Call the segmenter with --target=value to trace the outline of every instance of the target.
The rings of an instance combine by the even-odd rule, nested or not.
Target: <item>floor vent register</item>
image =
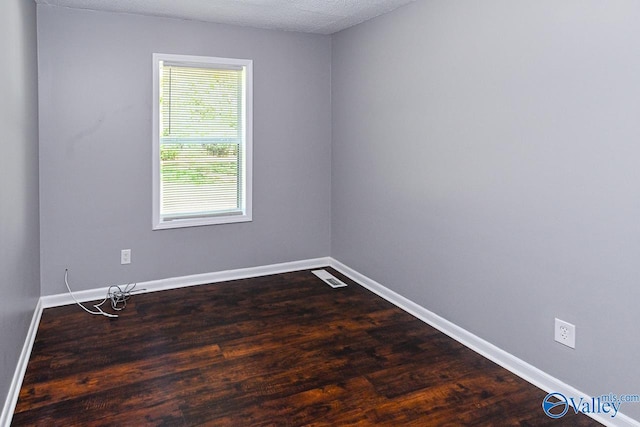
[[[326,283],[333,288],[347,287],[347,284],[341,281],[331,274],[323,269],[320,270],[315,270],[311,272]]]

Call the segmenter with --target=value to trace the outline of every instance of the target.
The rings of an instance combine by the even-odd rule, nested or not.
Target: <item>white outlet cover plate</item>
[[[131,249],[124,249],[122,250],[121,251],[121,264],[123,265],[132,263],[131,262]]]
[[[575,348],[576,329],[575,325],[564,321],[557,318],[555,318],[554,335],[554,339],[558,342],[571,348]]]

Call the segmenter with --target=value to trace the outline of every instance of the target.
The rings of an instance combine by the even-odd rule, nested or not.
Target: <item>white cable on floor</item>
[[[119,311],[123,310],[126,306],[126,302],[131,296],[136,284],[129,284],[125,286],[124,290],[117,285],[113,285],[109,287],[106,297],[100,303],[93,306],[97,311],[92,311],[78,301],[71,290],[68,281],[68,269],[65,269],[65,278],[64,276],[65,283],[70,295],[77,305],[81,307],[86,312],[93,315],[101,315],[112,318],[120,317],[116,314],[107,313],[100,308],[107,300],[111,300],[112,309]],[[144,289],[138,290],[143,291]]]

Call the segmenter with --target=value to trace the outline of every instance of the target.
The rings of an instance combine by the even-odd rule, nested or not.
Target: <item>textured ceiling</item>
[[[35,0],[39,3],[75,8],[140,14],[196,20],[253,27],[325,34],[331,34],[393,10],[415,0]]]

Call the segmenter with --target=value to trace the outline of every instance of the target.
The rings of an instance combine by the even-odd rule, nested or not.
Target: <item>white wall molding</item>
[[[20,390],[26,371],[29,359],[37,332],[43,308],[41,299],[39,299],[36,305],[23,347],[19,357],[15,372],[10,385],[0,417],[0,426],[9,427],[12,419],[14,410],[18,400]]]
[[[145,293],[227,281],[263,276],[328,266],[332,259],[328,257],[319,258],[253,267],[176,277],[168,278],[137,283],[136,290],[140,293]],[[73,292],[73,296],[80,302],[94,301],[103,299],[108,291],[108,287]],[[41,298],[43,308],[55,307],[75,303],[69,293],[45,296]]]
[[[331,257],[320,258],[254,267],[156,280],[138,283],[138,288],[150,292],[263,276],[330,266],[362,286],[471,349],[534,385],[548,392],[560,392],[567,396],[589,396],[571,386],[503,350],[408,299]],[[36,335],[43,309],[75,303],[68,293],[40,297],[33,316],[0,419],[0,426],[9,427]],[[640,427],[640,422],[619,412],[616,417],[612,418],[598,414],[590,415],[593,419],[607,426],[624,427]],[[97,300],[105,297],[108,287],[74,292],[74,296],[81,302]]]
[[[412,315],[447,335],[469,348],[546,392],[559,392],[567,396],[580,396],[589,397],[589,395],[582,392],[492,344],[421,306],[331,257],[330,266],[364,287]],[[640,422],[619,412],[614,418],[600,414],[589,414],[590,417],[607,426],[624,427],[640,427]],[[571,410],[565,417],[573,415]]]
[[[284,273],[301,270],[313,269],[328,266],[332,260],[328,257],[324,257],[269,265],[200,274],[141,282],[137,284],[137,289],[145,289],[144,293],[160,291],[213,283]],[[9,427],[11,422],[34,342],[44,307],[48,308],[66,305],[75,303],[70,294],[66,293],[41,297],[37,303],[22,351],[19,357],[16,369],[0,417],[0,427]],[[109,287],[74,292],[73,294],[78,301],[83,302],[99,300],[105,297]]]

